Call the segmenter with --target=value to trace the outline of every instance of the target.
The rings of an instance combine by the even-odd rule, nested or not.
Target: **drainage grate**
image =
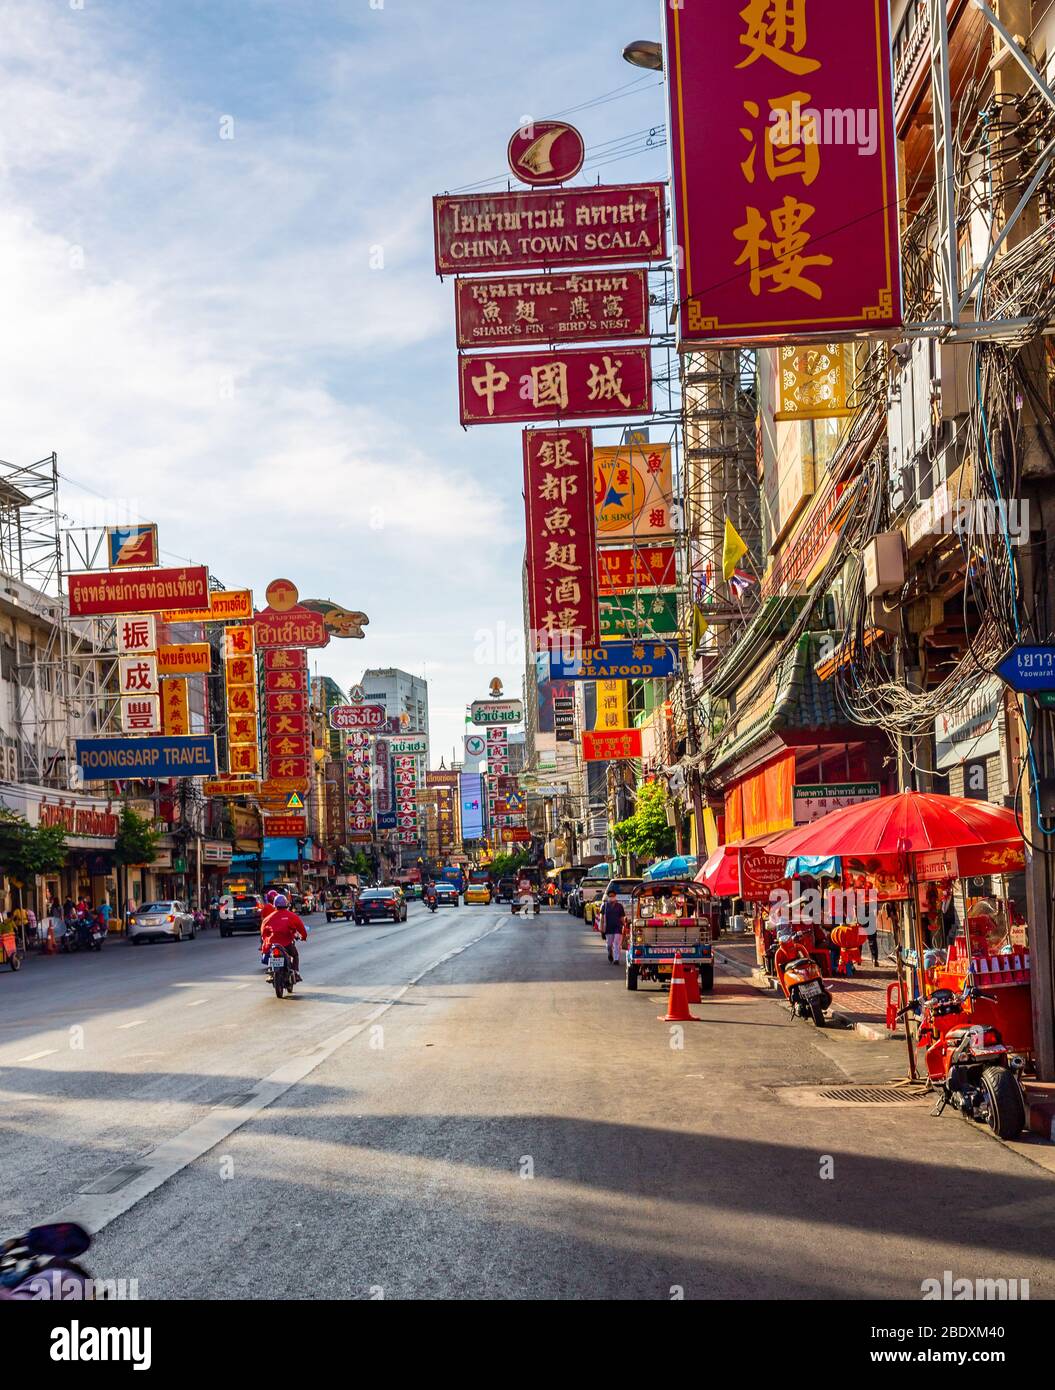
[[[864,1085],[864,1086],[827,1089],[820,1092],[821,1099],[854,1103],[877,1104],[889,1104],[919,1100],[925,1098],[923,1092],[910,1089],[879,1085]]]
[[[128,1165],[113,1170],[80,1189],[80,1193],[86,1195],[99,1195],[112,1193],[124,1187],[143,1174],[149,1171],[149,1167],[142,1165]]]

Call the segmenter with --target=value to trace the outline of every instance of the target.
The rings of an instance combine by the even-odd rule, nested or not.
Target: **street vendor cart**
[[[680,956],[683,966],[698,970],[701,991],[712,990],[714,975],[713,941],[719,911],[718,904],[706,888],[686,878],[644,882],[634,887],[625,932],[627,990],[636,990],[640,979],[669,984],[676,956]]]
[[[7,923],[0,930],[0,966],[6,965],[15,973],[21,968],[22,956],[15,929]]]

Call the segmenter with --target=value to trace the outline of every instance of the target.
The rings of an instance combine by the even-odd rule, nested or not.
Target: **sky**
[[[20,465],[58,453],[63,511],[71,528],[143,520],[159,523],[163,563],[202,562],[229,587],[253,587],[260,607],[269,580],[290,577],[304,598],[325,598],[370,615],[365,641],[334,641],[316,655],[316,669],[348,688],[367,667],[397,666],[429,679],[433,748],[448,757],[464,732],[464,709],[497,675],[518,695],[522,676],[520,428],[500,425],[463,432],[457,420],[452,283],[434,276],[431,196],[504,174],[507,139],[527,118],[566,115],[586,136],[588,162],[577,183],[667,178],[661,130],[649,148],[605,164],[622,136],[640,148],[664,121],[662,80],[621,60],[626,41],[660,36],[656,0],[279,0],[0,0],[0,457]]]

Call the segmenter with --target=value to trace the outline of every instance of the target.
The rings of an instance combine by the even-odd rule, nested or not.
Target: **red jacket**
[[[278,909],[271,913],[264,924],[263,928],[264,948],[276,944],[289,948],[297,938],[307,941],[307,932],[304,924],[298,915],[286,909]]]

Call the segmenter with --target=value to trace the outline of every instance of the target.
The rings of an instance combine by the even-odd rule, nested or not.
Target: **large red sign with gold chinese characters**
[[[585,761],[608,761],[641,757],[643,746],[641,729],[627,729],[601,732],[584,731],[583,736],[583,757]]]
[[[599,271],[578,271],[556,274],[458,279],[455,283],[456,344],[461,348],[515,347],[535,344],[604,341],[648,337],[650,329],[647,271],[639,268]]]
[[[610,263],[638,263],[665,260],[667,252],[663,185],[639,184],[442,196],[434,198],[436,274],[512,271]]]
[[[568,419],[650,415],[652,411],[652,389],[650,351],[645,345],[601,348],[548,353],[515,353],[459,356],[460,423],[464,424],[543,422]]]
[[[748,0],[724,6],[691,3],[666,6],[666,68],[670,98],[675,211],[679,257],[680,341],[781,341],[890,327],[901,323],[898,219],[887,0]]]
[[[585,647],[600,640],[596,580],[592,431],[574,428],[565,430],[528,430],[524,432],[524,483],[527,541],[527,563],[530,629],[535,634],[575,634]]]
[[[599,592],[607,594],[625,593],[640,588],[661,588],[677,585],[676,550],[674,546],[642,546],[638,547],[609,547],[599,550],[597,559]]]

